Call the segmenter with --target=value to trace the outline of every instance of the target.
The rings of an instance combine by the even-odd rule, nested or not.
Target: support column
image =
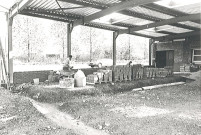
[[[118,36],[118,32],[113,32],[113,66],[116,65],[116,40]]]
[[[149,66],[152,66],[153,62],[152,64],[152,52],[151,54],[152,50],[151,52],[152,46],[152,45],[154,42],[154,40],[153,39],[149,39]]]
[[[67,24],[67,58],[70,54],[71,56],[71,34],[73,29],[73,25],[71,24]]]
[[[10,83],[11,84],[13,84],[13,57],[12,54],[13,56],[12,50],[13,52],[12,37],[12,30],[13,18],[8,18],[8,75]]]

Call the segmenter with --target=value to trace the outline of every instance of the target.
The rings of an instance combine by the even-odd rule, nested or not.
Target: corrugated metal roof
[[[190,14],[201,13],[201,3],[197,3],[195,4],[184,6],[172,8],[174,9],[185,13]]]
[[[163,19],[169,19],[174,17],[169,15],[168,15],[158,12],[148,9],[138,6],[136,7],[131,8],[128,10],[133,11],[139,13],[140,13],[154,17],[157,17]]]
[[[187,21],[183,22],[179,22],[180,24],[184,24],[190,26],[198,28],[201,28],[201,24],[195,23],[190,21]]]
[[[104,4],[109,4],[110,5],[122,2],[121,0],[93,0],[93,1]]]
[[[59,7],[56,2],[55,0],[33,0],[27,7],[35,8],[46,9],[54,9],[59,8]]]
[[[122,21],[122,23],[136,25],[140,25],[138,26],[143,25],[149,24],[154,22],[152,21],[151,21],[139,18],[133,17],[127,20]]]
[[[150,31],[142,30],[138,31],[135,32],[137,33],[147,35],[147,36],[158,37],[166,36],[167,34],[158,33]]]
[[[24,9],[27,9],[21,12],[24,14],[33,15],[44,17],[49,17],[63,21],[69,20],[71,22],[78,19],[91,15],[107,8],[121,2],[125,2],[129,0],[70,0],[66,0],[66,2],[58,0],[59,6],[55,0],[34,0]],[[174,16],[168,15],[159,11],[163,9],[155,10],[152,8],[146,8],[146,6],[142,7],[141,5],[136,7],[128,8],[124,10],[125,12],[118,13],[107,15],[103,17],[95,19],[86,25],[92,26],[93,25],[97,27],[103,27],[106,29],[127,29],[127,27],[134,27],[142,25],[146,25],[152,23],[155,21],[170,19],[176,17]],[[163,31],[175,33],[183,33],[188,32],[194,30],[201,29],[200,24],[190,21],[186,21],[184,22],[178,22],[175,26],[167,25],[157,27],[157,29],[163,29]],[[201,13],[201,4],[193,4],[191,5],[185,5],[171,8],[175,10],[186,13],[186,15],[190,14]],[[158,33],[152,30],[153,29],[148,29],[137,32],[139,33],[156,37],[159,36],[164,36],[167,34]],[[61,10],[59,5],[65,9]],[[48,12],[43,13],[44,10]],[[89,24],[93,22],[95,24]],[[125,27],[119,27],[123,25]],[[180,27],[174,27],[178,25]],[[88,4],[90,6],[85,6]],[[190,26],[192,27],[185,27]]]
[[[69,9],[65,10],[66,13],[73,13],[78,14],[83,16],[87,16],[95,13],[101,11],[101,10],[94,8],[88,7],[84,7],[85,8],[81,8]],[[82,7],[81,5],[73,4],[65,2],[60,2],[62,1],[59,2],[62,8],[67,8],[78,7]]]
[[[183,33],[193,31],[191,30],[182,28],[168,25],[163,25],[165,26],[161,26],[157,27],[158,31],[163,30],[168,32],[177,33]]]

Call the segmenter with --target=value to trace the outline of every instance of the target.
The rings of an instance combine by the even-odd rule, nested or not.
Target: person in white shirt
[[[69,55],[67,59],[65,61],[63,66],[63,70],[68,71],[69,71],[74,67],[70,65],[72,64],[71,63],[72,55]]]

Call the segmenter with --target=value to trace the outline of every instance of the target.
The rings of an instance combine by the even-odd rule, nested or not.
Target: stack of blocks
[[[100,70],[97,72],[102,74],[102,82],[108,83],[106,82],[112,82],[112,70]],[[101,82],[100,81],[100,83],[101,83]]]
[[[157,77],[167,77],[168,75],[168,69],[160,68],[158,68],[159,72],[159,76]]]
[[[117,65],[119,66],[115,66],[113,72],[114,70],[114,80],[115,82],[119,81],[123,81],[124,76],[123,75],[123,66]]]
[[[150,76],[150,68],[148,67],[144,67],[143,71],[144,69],[143,74],[144,72],[143,77],[144,78],[149,78]]]
[[[184,67],[185,72],[190,72],[190,65],[186,64],[185,65],[185,69]]]
[[[132,68],[132,73],[133,79],[142,79],[143,77],[143,70],[144,70],[142,66],[140,65],[133,65]]]
[[[132,71],[130,66],[126,65],[127,66],[123,66],[123,78],[126,82],[127,80],[131,81]]]
[[[185,65],[181,65],[180,68],[180,72],[190,72],[190,65],[188,64],[183,64]]]
[[[93,83],[91,84],[106,82],[104,83],[115,81],[115,82],[128,81],[139,79],[147,78],[164,77],[171,75],[172,75],[172,68],[159,68],[147,67],[143,67],[139,64],[137,65],[130,66],[126,65],[118,65],[113,67],[113,70],[110,69],[106,70],[99,70],[96,72],[87,76],[87,83]]]
[[[180,72],[184,72],[185,70],[184,71],[185,66],[183,65],[181,66],[180,67]]]
[[[93,74],[89,74],[88,76],[87,74],[86,80],[87,84],[94,84],[98,83],[98,76]]]
[[[157,69],[158,68],[151,68],[152,72],[152,76],[150,77],[155,78],[156,77]]]
[[[101,83],[103,80],[103,73],[101,72],[95,72],[92,74],[97,75],[98,79],[98,83]]]

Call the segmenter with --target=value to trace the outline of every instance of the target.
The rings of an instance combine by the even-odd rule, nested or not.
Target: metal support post
[[[113,32],[113,66],[116,65],[116,40],[119,34],[117,33],[119,32]]]
[[[67,58],[70,54],[71,56],[71,35],[73,28],[73,24],[67,24]]]
[[[151,52],[152,48],[152,45],[154,42],[153,38],[152,40],[151,38],[149,41],[149,66],[152,66],[152,50]]]

